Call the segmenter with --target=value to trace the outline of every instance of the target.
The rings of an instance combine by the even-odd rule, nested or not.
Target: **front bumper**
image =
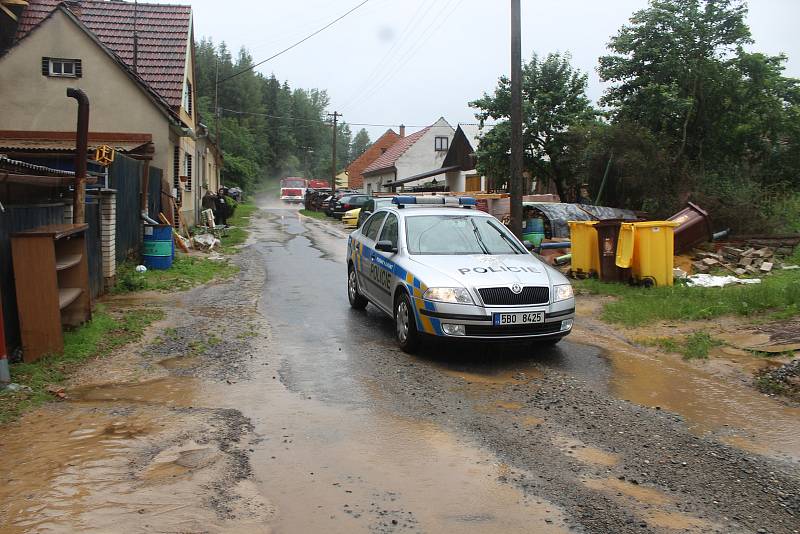
[[[304,202],[304,197],[300,196],[281,196],[280,199],[281,201],[290,202]]]
[[[575,300],[570,299],[547,305],[516,307],[487,307],[472,305],[433,303],[416,298],[421,331],[438,336],[460,339],[484,339],[489,340],[550,338],[563,337],[571,332],[575,316]],[[545,322],[523,325],[497,326],[493,325],[493,318],[495,313],[519,313],[522,312],[545,312]]]

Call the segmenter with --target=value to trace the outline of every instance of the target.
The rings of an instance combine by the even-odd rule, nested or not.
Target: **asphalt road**
[[[392,322],[371,305],[363,313],[349,309],[346,293],[345,233],[329,224],[302,217],[292,207],[273,207],[262,212],[252,244],[242,255],[245,268],[249,262],[263,266],[266,279],[259,302],[268,335],[256,370],[234,399],[263,438],[250,455],[254,475],[276,510],[274,525],[276,532],[675,532],[797,532],[800,527],[800,473],[796,465],[743,451],[691,431],[679,415],[617,399],[609,388],[613,370],[599,349],[566,340],[554,348],[489,344],[428,344],[419,355],[409,356],[394,347]]]

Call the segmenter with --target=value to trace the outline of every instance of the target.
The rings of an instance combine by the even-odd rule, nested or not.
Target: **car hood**
[[[520,285],[527,286],[546,286],[551,284],[551,277],[554,283],[562,283],[554,277],[554,273],[563,279],[561,274],[551,268],[532,255],[522,254],[518,255],[461,255],[445,256],[429,255],[412,257],[410,261],[425,267],[420,271],[429,270],[428,276],[422,277],[429,287],[450,285],[454,282],[467,287],[484,287]]]

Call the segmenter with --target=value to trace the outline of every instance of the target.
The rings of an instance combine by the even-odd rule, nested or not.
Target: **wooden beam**
[[[7,5],[28,6],[29,2],[25,0],[0,0],[0,3]]]
[[[22,174],[12,174],[0,172],[0,183],[9,183],[33,186],[56,187],[64,187],[72,185],[75,181],[75,177],[69,176],[62,177],[56,176],[46,176]],[[96,177],[88,177],[85,183],[96,183]]]
[[[0,3],[0,10],[1,10],[8,16],[13,20],[16,22],[18,20],[16,15],[2,3]]]

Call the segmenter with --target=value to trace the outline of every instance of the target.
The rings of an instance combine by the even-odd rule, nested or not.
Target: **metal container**
[[[172,227],[168,225],[145,225],[144,229],[143,252],[143,264],[149,269],[156,269],[165,270],[172,267],[175,252],[172,231]]]
[[[594,227],[597,231],[598,249],[600,269],[600,280],[611,282],[627,282],[630,278],[630,269],[618,267],[616,263],[617,249],[621,225],[625,221],[621,219],[599,220]]]
[[[710,217],[707,212],[693,203],[689,202],[686,208],[666,220],[678,223],[678,226],[674,230],[674,252],[678,254],[689,250],[700,243],[712,241],[713,237],[713,231]]]

